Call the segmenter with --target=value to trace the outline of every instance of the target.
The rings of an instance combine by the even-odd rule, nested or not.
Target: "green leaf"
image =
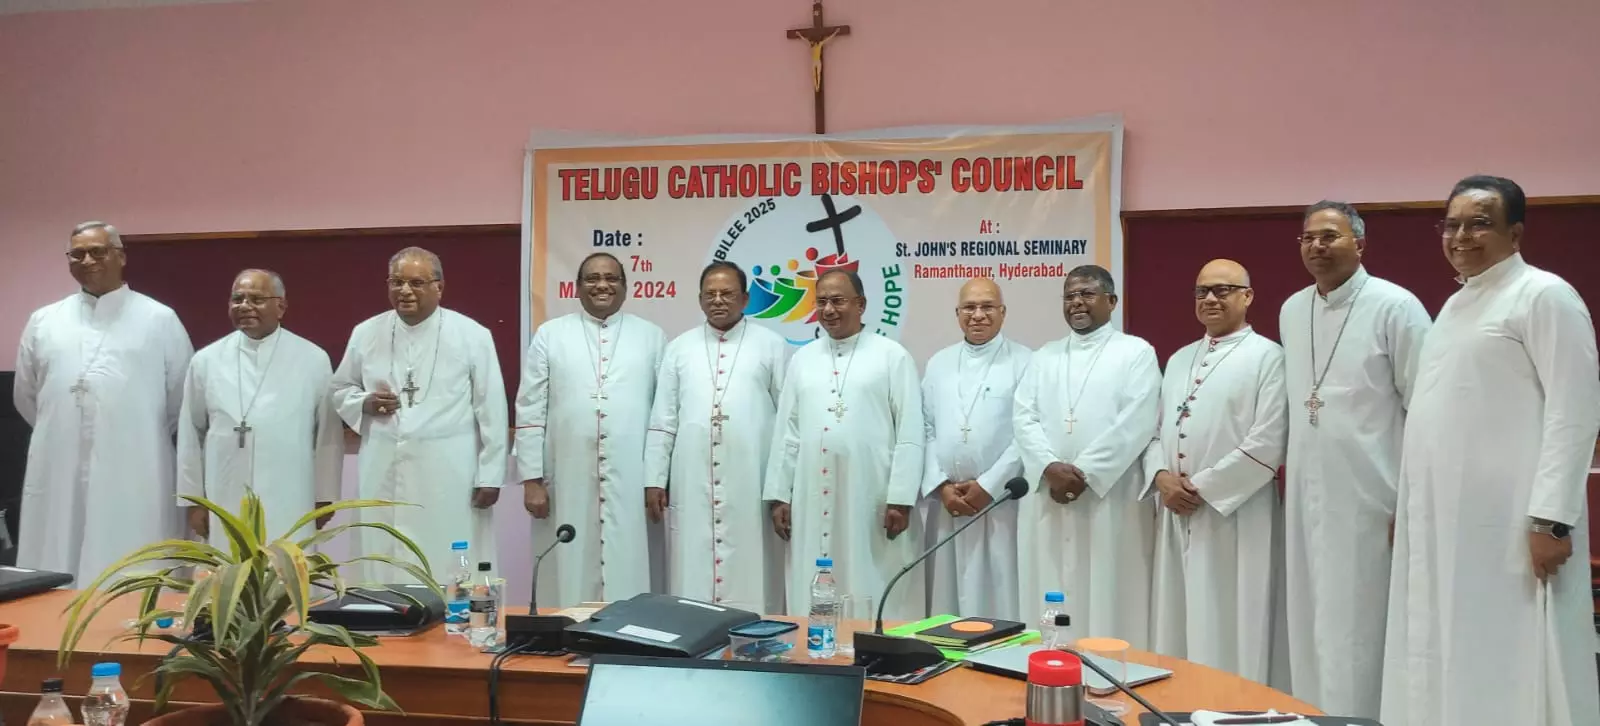
[[[425,585],[435,594],[443,598],[444,594],[443,590],[433,578],[430,572],[414,563],[396,559],[385,555],[365,555],[342,562],[341,567],[360,562],[376,562],[389,565],[402,570],[409,574],[421,584]]]
[[[282,538],[287,538],[292,536],[325,515],[330,515],[344,510],[400,506],[418,506],[416,505],[384,500],[362,499],[339,501],[316,509],[304,515],[292,525]],[[306,540],[299,543],[303,549],[311,549]]]
[[[212,576],[212,580],[219,580],[212,605],[212,630],[220,638],[233,631],[234,620],[240,606],[240,601],[251,574],[251,568],[248,562],[228,566]]]
[[[293,611],[299,623],[304,624],[308,621],[309,594],[310,584],[308,565],[305,554],[297,544],[287,540],[278,540],[269,545],[267,549],[272,567],[292,604]]]
[[[203,498],[185,495],[181,498],[193,505],[203,507],[215,515],[222,524],[229,541],[235,562],[248,561],[261,547],[260,541],[254,537],[249,526],[242,520],[222,507]]]
[[[322,681],[342,697],[357,704],[380,710],[391,711],[400,711],[399,706],[382,690],[381,685],[374,680],[370,682],[336,675],[329,673],[317,672],[309,675]]]

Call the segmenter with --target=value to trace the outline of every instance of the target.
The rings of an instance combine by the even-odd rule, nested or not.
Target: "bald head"
[[[1216,259],[1207,263],[1202,269],[1197,279],[1197,284],[1227,284],[1246,287],[1250,285],[1248,272],[1241,264],[1229,259]],[[1206,280],[1214,280],[1214,282],[1207,283]]]
[[[1247,311],[1253,300],[1253,295],[1247,270],[1237,262],[1225,259],[1217,259],[1206,264],[1198,275],[1194,289],[1197,319],[1206,327],[1208,336],[1222,337],[1242,329],[1246,324]]]
[[[969,344],[978,345],[986,344],[1000,334],[1004,322],[1006,311],[1001,290],[995,282],[986,278],[973,278],[963,285],[959,293],[957,309],[958,324],[962,329],[965,339]]]

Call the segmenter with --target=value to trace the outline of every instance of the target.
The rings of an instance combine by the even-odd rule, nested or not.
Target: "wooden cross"
[[[408,403],[408,407],[415,407],[415,393],[421,389],[415,384],[412,371],[408,371],[406,381],[406,385],[400,390],[407,395]]]
[[[246,435],[254,429],[245,421],[241,419],[240,424],[232,428],[238,435],[238,448],[243,449],[246,443]]]
[[[823,18],[823,9],[821,0],[817,0],[813,2],[812,15],[812,25],[804,28],[790,29],[785,33],[788,39],[804,39],[809,43],[812,59],[814,96],[815,134],[826,134],[825,116],[823,52],[825,44],[837,36],[850,35],[850,25],[827,26]]]

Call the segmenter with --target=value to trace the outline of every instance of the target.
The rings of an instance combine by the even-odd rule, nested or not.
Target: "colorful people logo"
[[[743,314],[757,319],[774,320],[786,323],[800,322],[811,324],[816,322],[815,286],[818,279],[831,270],[858,272],[859,263],[850,259],[848,254],[833,253],[819,258],[819,250],[810,246],[803,254],[811,269],[801,269],[800,260],[789,259],[785,265],[757,266],[753,268],[748,292],[749,300]]]

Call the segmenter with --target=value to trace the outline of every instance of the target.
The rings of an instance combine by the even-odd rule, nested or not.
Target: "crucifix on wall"
[[[814,96],[815,134],[826,134],[824,93],[825,84],[823,58],[824,46],[836,37],[850,34],[850,25],[829,26],[824,23],[822,2],[818,0],[812,4],[812,24],[807,27],[788,30],[786,37],[790,39],[803,39],[808,42],[811,53]]]

